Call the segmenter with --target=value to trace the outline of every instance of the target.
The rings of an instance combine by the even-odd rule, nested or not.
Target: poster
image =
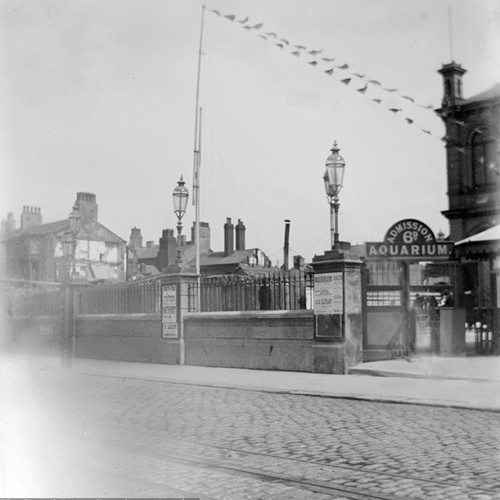
[[[356,270],[347,270],[345,277],[345,314],[360,314],[362,310],[361,285],[361,277],[360,273]]]
[[[178,338],[177,308],[177,285],[162,285],[161,304],[162,326],[162,338]]]
[[[335,272],[333,273],[316,274],[314,277],[314,310],[315,314],[343,314],[343,272]]]

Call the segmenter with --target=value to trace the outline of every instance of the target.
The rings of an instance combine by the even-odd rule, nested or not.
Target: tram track
[[[310,469],[312,465],[320,468],[331,467],[332,470],[341,470],[348,479],[344,482],[351,483],[356,482],[359,478],[348,477],[352,474],[379,479],[390,479],[396,482],[410,481],[429,490],[429,485],[444,490],[459,486],[462,493],[471,498],[481,494],[481,498],[498,498],[498,491],[474,485],[457,485],[457,482],[443,481],[421,477],[406,473],[369,471],[361,467],[339,464],[329,465],[319,461],[285,457],[273,454],[267,454],[246,450],[242,451],[234,448],[185,439],[168,438],[163,432],[160,440],[157,433],[152,433],[144,430],[135,432],[138,445],[142,453],[151,457],[156,456],[173,463],[181,463],[186,466],[198,469],[208,469],[228,474],[253,478],[263,481],[307,490],[311,492],[340,496],[354,500],[370,499],[377,500],[400,500],[407,497],[398,492],[388,493],[361,485],[338,484],[334,481],[320,480],[303,475],[286,473],[278,470],[269,470],[265,463],[271,461],[281,462],[277,469],[288,469],[287,464],[296,469],[299,463]],[[249,456],[263,464],[263,468],[241,464],[248,461]],[[432,496],[424,493],[420,495],[408,494],[412,498],[432,498]],[[155,442],[145,448],[144,443],[150,439]],[[225,456],[214,457],[214,451]],[[120,438],[112,446],[123,442]],[[127,433],[130,441],[130,429]],[[173,448],[175,452],[166,451]],[[201,497],[208,500],[212,497]],[[150,434],[145,440],[145,434]],[[157,445],[161,440],[161,446]]]

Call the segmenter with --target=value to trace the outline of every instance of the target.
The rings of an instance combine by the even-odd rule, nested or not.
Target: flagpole
[[[193,174],[193,204],[195,204],[195,269],[198,276],[197,299],[197,310],[200,311],[200,179],[201,151],[201,109],[199,106],[199,95],[200,85],[201,65],[203,37],[204,19],[205,7],[203,4],[202,9],[198,58],[196,93],[195,116],[194,147]]]

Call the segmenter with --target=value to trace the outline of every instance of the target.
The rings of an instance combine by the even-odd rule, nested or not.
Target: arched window
[[[489,136],[486,130],[478,130],[473,133],[471,140],[471,160],[472,182],[472,187],[480,187],[495,183],[496,181],[496,172],[494,168],[496,166],[495,149],[494,141]]]

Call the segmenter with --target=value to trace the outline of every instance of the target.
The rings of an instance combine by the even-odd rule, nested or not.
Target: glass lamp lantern
[[[72,210],[72,211],[69,216],[69,224],[71,233],[76,236],[78,233],[80,229],[81,221],[81,217],[80,213],[79,208],[75,205]]]
[[[345,161],[339,153],[340,150],[337,145],[336,140],[331,150],[331,154],[327,159],[325,164],[326,168],[323,178],[325,186],[325,190],[328,197],[333,198],[337,198],[342,187],[343,183],[345,168]]]
[[[174,190],[172,195],[173,197],[174,212],[179,220],[180,221],[185,214],[189,195],[188,189],[185,186],[185,182],[182,176],[178,182],[178,184]]]
[[[71,233],[69,232],[65,232],[61,240],[62,249],[63,255],[66,259],[68,259],[72,257],[73,247],[73,238]]]

